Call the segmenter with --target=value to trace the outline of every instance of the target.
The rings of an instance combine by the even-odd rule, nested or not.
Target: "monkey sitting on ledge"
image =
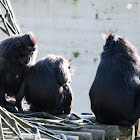
[[[36,43],[36,41],[32,33],[27,34],[12,36],[0,42],[0,106],[5,107],[8,111],[15,112],[17,111],[14,104],[11,103],[7,101],[5,97],[6,95],[10,97],[15,97],[16,100],[17,98],[17,96],[23,81],[25,76],[29,69],[30,65],[32,65],[33,62],[35,57]]]
[[[34,112],[38,112],[42,111],[47,112],[54,115],[61,114],[63,113],[68,114],[71,112],[72,100],[73,96],[72,95],[72,90],[70,85],[71,79],[72,70],[71,66],[70,61],[61,56],[49,55],[49,56],[39,61],[34,65],[30,68],[30,71],[26,78],[25,82],[24,80],[24,85],[19,95],[18,101],[22,102],[21,101],[24,96],[29,104],[30,104],[30,111]]]
[[[89,94],[91,102],[91,108],[95,115],[98,122],[112,124],[131,126],[132,125],[137,121],[140,116],[140,58],[135,48],[126,38],[119,36],[116,35],[110,32],[106,38],[106,42],[103,48],[103,51],[101,55],[101,58],[94,81],[91,87]]]

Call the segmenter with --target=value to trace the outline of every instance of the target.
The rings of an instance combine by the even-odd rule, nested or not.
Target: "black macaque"
[[[20,103],[24,95],[27,101],[30,105],[30,111],[34,112],[38,112],[42,111],[47,112],[54,115],[63,114],[61,113],[69,114],[71,111],[72,101],[73,97],[72,94],[72,90],[70,86],[72,70],[70,62],[62,56],[48,55],[46,58],[42,59],[30,68],[30,71],[24,83],[23,89],[19,95],[19,100],[18,100]],[[19,110],[21,110],[20,107]]]
[[[0,106],[5,107],[8,111],[15,112],[17,111],[14,104],[7,101],[6,99],[6,95],[11,97],[15,97],[16,99],[19,89],[20,91],[20,87],[22,84],[24,77],[28,71],[28,70],[30,66],[33,61],[34,57],[34,53],[36,49],[36,41],[32,33],[28,33],[30,34],[19,35],[13,36],[6,39],[0,42]]]
[[[130,126],[134,124],[140,116],[140,63],[140,59],[136,50],[135,47],[131,44],[129,42],[126,38],[119,36],[116,35],[110,32],[107,36],[106,39],[106,43],[103,48],[103,51],[101,55],[100,63],[98,67],[94,82],[93,83],[90,90],[89,94],[91,102],[91,108],[94,113],[96,117],[97,122],[104,123],[122,125],[126,126]]]

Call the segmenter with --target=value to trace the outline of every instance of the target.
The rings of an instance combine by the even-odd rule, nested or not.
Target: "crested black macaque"
[[[28,33],[30,34],[19,35],[13,36],[6,39],[0,42],[0,106],[5,107],[8,111],[15,112],[17,111],[14,104],[7,101],[6,99],[6,95],[10,97],[15,97],[15,99],[17,95],[25,75],[26,75],[27,72],[34,59],[34,53],[36,49],[36,41],[32,33]]]
[[[126,38],[119,36],[116,35],[110,32],[107,36],[105,45],[103,47],[103,51],[100,58],[100,64],[99,64],[95,78],[90,90],[89,94],[91,102],[91,108],[95,115],[98,122],[103,123],[122,125],[130,126],[134,124],[140,116],[140,78],[140,58],[135,48]]]
[[[38,112],[42,111],[47,112],[54,115],[61,114],[63,113],[68,114],[71,112],[72,102],[73,97],[72,94],[72,90],[70,84],[71,80],[72,68],[70,62],[70,61],[63,57],[62,56],[48,55],[47,57],[42,59],[30,68],[30,71],[24,83],[25,83],[19,96],[18,100],[20,103],[24,95],[27,101],[30,105],[30,111],[34,112]],[[19,106],[19,110],[21,110],[20,108]]]

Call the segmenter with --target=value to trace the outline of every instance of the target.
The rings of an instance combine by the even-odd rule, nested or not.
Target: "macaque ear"
[[[38,42],[37,41],[33,33],[31,32],[30,31],[27,35],[29,36],[32,41],[34,45]]]
[[[21,42],[19,40],[15,42],[15,45],[18,46],[16,47],[21,46]]]
[[[106,41],[107,37],[107,34],[103,33],[101,33],[101,37],[104,38],[102,39]]]
[[[115,43],[115,35],[111,34],[107,37],[106,42],[106,44],[109,48],[113,48]]]
[[[113,34],[112,30],[109,30],[107,34],[105,33],[101,33],[101,37],[104,38],[102,39],[106,41],[109,37],[110,36],[114,35]]]

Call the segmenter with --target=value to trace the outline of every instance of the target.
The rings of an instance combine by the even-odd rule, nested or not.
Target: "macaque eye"
[[[21,46],[21,42],[19,40],[15,42],[16,47],[17,46]]]

